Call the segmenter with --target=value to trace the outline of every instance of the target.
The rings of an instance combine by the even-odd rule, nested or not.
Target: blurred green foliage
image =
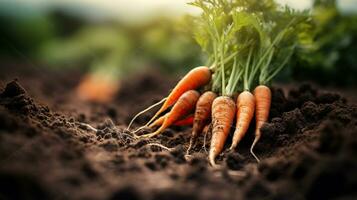
[[[186,31],[185,26],[191,21],[186,18],[176,21],[165,19],[161,19],[142,26],[137,26],[133,27],[113,24],[96,26],[88,26],[81,29],[69,37],[61,39],[54,39],[43,45],[40,50],[39,55],[45,62],[51,65],[64,66],[82,65],[91,66],[92,71],[102,70],[119,75],[129,73],[145,67],[154,66],[164,71],[176,73],[179,71],[184,71],[200,63],[200,54],[199,49],[193,41],[191,33]]]
[[[341,13],[338,8],[335,0],[315,0],[312,11],[312,15],[314,20],[315,26],[311,33],[314,35],[314,40],[307,49],[300,51],[295,60],[296,62],[295,66],[292,70],[292,75],[299,79],[310,79],[325,84],[333,84],[345,86],[348,85],[353,85],[357,83],[356,75],[357,73],[357,15],[352,13],[346,14]]]
[[[88,26],[81,29],[70,37],[62,39],[54,38],[46,43],[40,48],[38,56],[43,61],[51,66],[69,67],[74,65],[87,66],[93,70],[97,70],[101,68],[109,73],[118,73],[118,66],[124,64],[131,51],[132,46],[131,41],[127,39],[127,34],[110,26]],[[121,67],[123,71],[125,69]]]
[[[36,52],[36,47],[50,40],[55,37],[55,28],[53,24],[49,18],[44,16],[19,17],[1,16],[0,14],[0,55],[3,57],[17,57],[21,54],[31,57],[35,56]]]
[[[191,16],[184,16],[180,18],[159,18],[148,23],[134,25],[130,25],[112,21],[96,23],[87,21],[67,14],[59,11],[54,11],[45,16],[23,17],[17,18],[0,16],[2,43],[0,50],[0,57],[17,60],[22,59],[38,61],[46,66],[63,68],[78,67],[92,71],[106,73],[115,76],[120,76],[150,67],[169,73],[181,73],[201,63],[200,50],[198,46],[194,41],[192,32],[191,31],[193,22]]]
[[[87,19],[68,14],[62,10],[52,10],[47,13],[40,14],[33,12],[29,15],[27,10],[20,10],[16,7],[5,12],[6,8],[3,3],[0,12],[0,59],[20,62],[35,61],[44,65],[63,68],[68,67],[80,67],[86,70],[102,71],[116,75],[123,75],[150,67],[156,68],[171,73],[183,72],[194,66],[203,65],[202,53],[193,38],[193,19],[187,16],[179,19],[159,18],[151,22],[135,26],[111,21],[92,22]],[[341,13],[337,6],[335,0],[315,0],[312,11],[315,27],[305,27],[311,30],[314,40],[305,40],[305,46],[300,46],[300,51],[294,55],[294,63],[290,64],[289,71],[285,71],[285,81],[291,77],[301,80],[306,79],[314,80],[324,84],[351,85],[356,84],[357,64],[357,15],[352,13]],[[311,38],[310,35],[301,35],[300,39]]]
[[[189,16],[185,16],[175,21],[169,20],[160,20],[152,23],[144,29],[142,30],[142,34],[138,37],[140,42],[140,51],[144,56],[146,61],[163,66],[167,67],[166,71],[184,71],[198,65],[202,65],[200,49],[193,39],[192,27],[193,25],[193,19]]]

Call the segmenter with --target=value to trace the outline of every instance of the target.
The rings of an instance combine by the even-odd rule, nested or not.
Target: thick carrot
[[[189,90],[193,90],[205,85],[208,84],[211,79],[211,71],[208,67],[202,66],[201,67],[197,67],[193,69],[182,78],[170,93],[162,106],[156,113],[153,117],[149,122],[149,123],[168,108],[174,104],[180,97],[182,94]]]
[[[230,149],[235,149],[238,144],[244,136],[246,133],[249,127],[251,121],[254,115],[255,104],[255,100],[253,94],[248,91],[245,91],[240,94],[239,95],[237,99],[237,115],[236,128],[233,136],[232,143]]]
[[[218,154],[222,151],[225,142],[230,130],[230,128],[234,119],[236,108],[234,101],[229,97],[225,96],[220,96],[213,101],[212,108],[212,124],[213,124],[211,144],[209,154],[209,161],[211,165],[215,166],[215,159]]]
[[[187,152],[188,150],[188,153],[192,146],[195,142],[198,136],[202,131],[205,126],[211,115],[212,104],[214,100],[217,96],[214,92],[208,91],[203,94],[202,94],[197,102],[195,110],[193,126],[191,140],[190,138],[190,142]]]
[[[156,131],[152,133],[140,136],[138,137],[152,137],[157,135],[163,132],[164,130],[175,122],[183,116],[184,116],[188,114],[193,110],[200,95],[197,91],[193,90],[189,90],[182,95],[175,104],[169,114],[165,119],[163,123],[160,128]]]
[[[254,91],[254,95],[256,103],[256,121],[255,138],[252,145],[251,146],[250,151],[253,156],[259,161],[258,157],[255,155],[253,151],[254,147],[259,140],[261,136],[261,132],[260,130],[264,123],[268,121],[271,103],[271,91],[267,86],[261,85],[256,87]]]

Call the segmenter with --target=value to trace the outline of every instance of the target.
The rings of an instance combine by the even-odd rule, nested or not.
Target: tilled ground
[[[256,153],[262,161],[258,164],[249,153],[249,148],[253,138],[253,123],[246,137],[235,152],[224,151],[218,159],[221,169],[212,169],[206,160],[210,137],[201,137],[190,158],[184,157],[190,136],[190,128],[173,127],[155,139],[135,141],[125,128],[133,114],[163,97],[176,81],[150,73],[142,73],[132,80],[124,81],[122,91],[112,103],[104,105],[78,101],[73,94],[73,87],[77,82],[78,74],[59,76],[59,82],[53,83],[54,74],[41,77],[27,75],[16,81],[7,82],[0,91],[0,199],[338,199],[353,199],[357,197],[357,119],[357,106],[349,103],[340,95],[320,91],[305,84],[285,92],[278,88],[273,88],[273,102],[269,122],[263,126],[263,136],[256,148]],[[148,120],[152,113],[147,113],[137,121],[136,127]],[[162,144],[170,149],[159,148],[156,144]],[[95,130],[85,124],[93,126]]]

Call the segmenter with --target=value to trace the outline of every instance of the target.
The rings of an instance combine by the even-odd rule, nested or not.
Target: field
[[[131,76],[122,81],[124,86],[112,101],[106,104],[92,103],[77,100],[74,89],[83,73],[78,70],[69,70],[53,71],[24,64],[10,62],[0,69],[0,199],[318,199],[354,199],[357,195],[355,188],[357,184],[357,109],[355,92],[351,91],[326,89],[304,83],[274,85],[272,89],[272,104],[269,120],[262,128],[263,137],[256,147],[256,153],[261,159],[260,164],[250,155],[249,148],[253,139],[254,123],[250,127],[246,136],[236,151],[225,150],[217,159],[220,169],[213,168],[208,164],[207,157],[210,135],[206,138],[201,136],[192,156],[184,157],[191,133],[191,127],[175,127],[167,129],[162,135],[149,139],[133,139],[131,133],[125,130],[130,120],[137,112],[161,99],[175,84],[179,78],[166,76],[151,70],[143,71],[135,75],[135,82]],[[153,115],[149,112],[138,119],[133,127],[141,126]],[[140,133],[150,133],[150,129],[145,129]],[[163,144],[167,149],[154,144]]]

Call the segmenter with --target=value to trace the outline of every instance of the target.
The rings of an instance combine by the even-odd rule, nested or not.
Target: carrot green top
[[[289,61],[294,51],[304,39],[306,39],[310,21],[308,11],[296,11],[286,7],[281,7],[273,0],[196,0],[190,4],[202,9],[202,14],[197,18],[195,34],[196,40],[201,47],[203,52],[207,55],[208,64],[213,68],[214,72],[212,84],[212,90],[221,94],[230,96],[239,91],[246,90],[250,90],[255,86],[259,84],[268,84],[283,68]]]

